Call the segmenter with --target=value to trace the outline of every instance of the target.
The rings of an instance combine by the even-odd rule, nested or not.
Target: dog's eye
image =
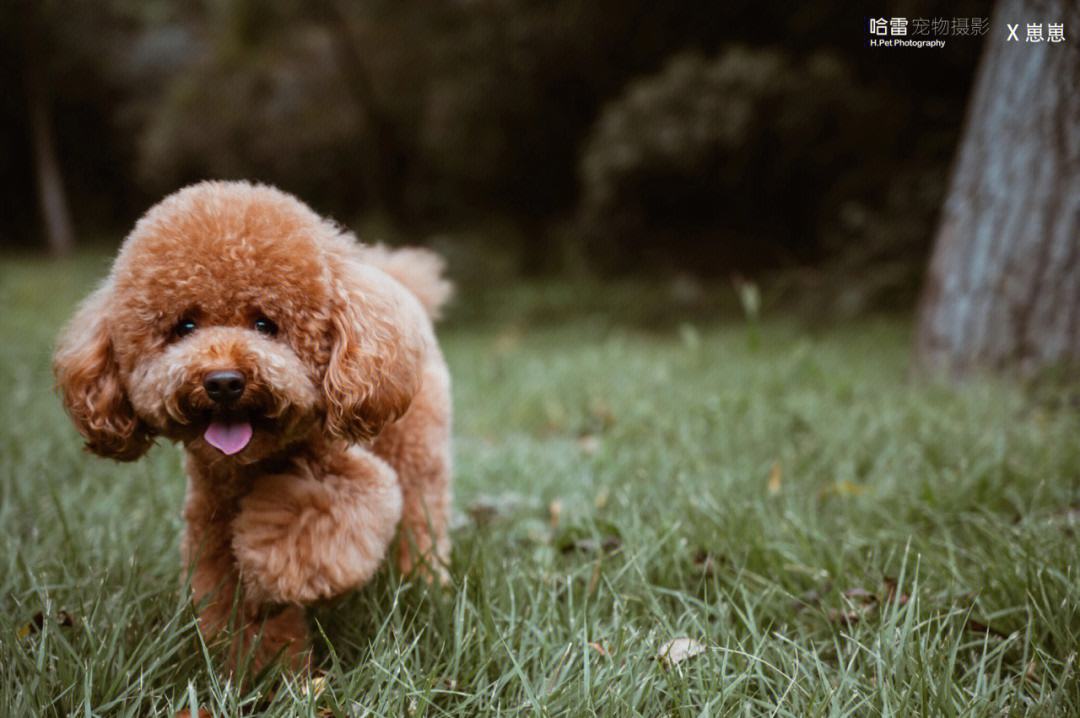
[[[254,322],[254,327],[256,331],[267,336],[273,336],[277,334],[278,328],[274,322],[265,317],[259,317]]]
[[[196,330],[197,326],[194,320],[186,318],[177,322],[173,329],[173,333],[176,337],[181,338],[186,336],[192,333]]]

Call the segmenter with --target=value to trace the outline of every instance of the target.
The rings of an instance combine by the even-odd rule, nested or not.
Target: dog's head
[[[254,462],[280,452],[319,433],[355,441],[368,440],[405,411],[419,387],[421,358],[428,340],[422,309],[400,284],[359,258],[354,239],[287,194],[268,187],[210,181],[181,190],[150,209],[127,238],[106,282],[85,301],[61,336],[54,361],[55,374],[68,412],[93,452],[120,460],[138,459],[158,435],[182,442],[204,461]]]

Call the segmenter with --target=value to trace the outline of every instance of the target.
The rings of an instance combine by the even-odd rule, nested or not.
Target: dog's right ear
[[[373,439],[385,425],[396,420],[407,411],[422,382],[420,368],[427,341],[423,331],[424,314],[420,304],[403,286],[381,271],[369,265],[354,265],[340,284],[331,311],[332,351],[324,374],[323,387],[327,403],[326,429],[332,435],[358,442]]]
[[[121,461],[132,461],[143,455],[152,443],[152,436],[145,424],[137,417],[121,381],[107,322],[107,306],[111,287],[106,283],[85,300],[60,335],[53,361],[53,370],[66,410],[80,433],[86,440],[88,449],[99,455]]]

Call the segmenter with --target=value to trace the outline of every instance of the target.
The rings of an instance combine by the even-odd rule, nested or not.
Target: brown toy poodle
[[[249,657],[258,668],[280,654],[296,670],[308,664],[308,640],[303,605],[362,586],[377,571],[400,527],[398,562],[403,572],[419,569],[428,577],[443,577],[449,546],[451,400],[449,375],[431,324],[450,292],[438,256],[420,249],[391,250],[363,245],[296,199],[274,188],[237,182],[204,182],[176,192],[149,210],[126,239],[106,281],[84,301],[60,338],[53,366],[66,408],[91,451],[126,462],[142,456],[158,435],[183,444],[186,455],[187,489],[182,556],[191,568],[191,583],[204,635],[212,636],[235,619],[230,664]]]

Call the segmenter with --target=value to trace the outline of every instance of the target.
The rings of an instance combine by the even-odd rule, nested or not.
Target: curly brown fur
[[[66,410],[93,453],[123,461],[139,459],[158,436],[184,445],[188,478],[182,557],[192,566],[191,583],[203,630],[211,637],[236,618],[240,620],[229,657],[233,666],[246,655],[259,667],[279,654],[294,668],[306,666],[308,641],[302,606],[364,585],[380,566],[395,535],[400,534],[399,567],[442,577],[449,550],[447,534],[450,488],[450,389],[448,372],[431,324],[450,292],[438,257],[424,250],[366,247],[290,195],[269,187],[236,182],[205,182],[179,191],[149,210],[127,237],[106,281],[86,299],[61,335],[53,363]],[[212,397],[206,377],[220,371],[240,372],[243,391],[228,403]]]

